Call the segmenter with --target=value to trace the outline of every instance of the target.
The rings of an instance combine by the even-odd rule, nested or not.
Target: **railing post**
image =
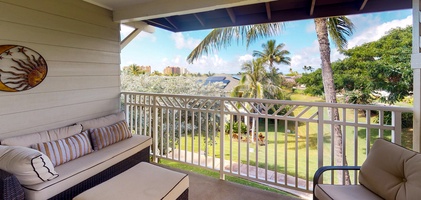
[[[324,132],[324,113],[323,108],[325,107],[319,106],[318,109],[318,129],[317,140],[318,158],[318,166],[319,168],[323,166],[323,161],[324,157],[323,154]],[[323,183],[323,179],[319,181],[321,182],[319,183]]]
[[[225,101],[224,100],[220,100],[220,139],[220,178],[221,180],[225,180],[225,176],[224,169],[225,162],[224,153],[225,155],[224,148],[225,128],[225,115],[224,111],[225,105],[224,106]]]
[[[392,111],[392,125],[394,128],[394,130],[392,130],[392,138],[391,138],[393,143],[395,143],[399,145],[401,145],[401,140],[402,122],[402,112]]]
[[[152,138],[153,140],[153,162],[158,163],[157,155],[158,151],[158,110],[156,96],[150,96],[153,97],[153,120],[152,118],[153,126]]]

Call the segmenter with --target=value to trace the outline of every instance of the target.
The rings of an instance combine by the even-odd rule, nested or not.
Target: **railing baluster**
[[[311,178],[314,171],[326,163],[335,165],[335,147],[334,134],[335,126],[341,126],[342,136],[342,161],[347,160],[354,165],[360,165],[361,150],[369,152],[372,141],[371,134],[375,137],[384,138],[391,130],[393,142],[400,144],[402,132],[402,113],[412,112],[411,108],[380,106],[287,101],[196,96],[122,92],[121,105],[126,112],[126,116],[129,128],[134,133],[153,137],[152,155],[155,162],[158,157],[207,168],[219,172],[222,179],[228,174],[276,185],[281,185],[299,190],[312,191]],[[335,109],[341,112],[339,120],[335,120],[333,115],[325,119],[326,110],[333,113]],[[385,112],[392,112],[392,125],[385,123]],[[330,126],[330,134],[325,136],[330,137],[331,141],[324,141],[324,129]],[[371,112],[378,111],[378,123],[371,122],[372,118]],[[335,183],[335,173],[325,175],[325,179]],[[242,138],[241,127],[244,118],[247,134]],[[358,174],[350,171],[354,184],[358,183]],[[324,146],[330,149],[330,159],[324,157]],[[317,143],[317,150],[309,146],[315,136]],[[225,135],[225,117],[229,117],[227,129],[227,135]],[[359,138],[359,131],[365,130],[365,138]],[[366,113],[365,118],[358,115],[360,110]],[[238,139],[233,138],[234,132],[238,132]],[[365,145],[360,147],[359,143],[365,139]],[[236,129],[232,128],[236,121],[239,125]],[[264,141],[258,137],[260,133],[265,137]],[[317,160],[313,160],[312,154],[317,154]],[[267,111],[274,109],[273,115]],[[352,137],[348,132],[354,132]],[[353,149],[346,146],[353,145]],[[268,123],[274,120],[274,124]],[[253,131],[253,137],[249,134]],[[300,147],[304,144],[305,148]]]
[[[318,109],[317,113],[318,123],[319,124],[318,127],[317,139],[318,159],[318,168],[322,167],[323,166],[324,152],[324,114],[323,110],[324,111],[323,107],[319,106]],[[323,176],[322,178],[321,183],[323,183]]]
[[[225,143],[225,136],[224,138],[225,128],[224,124],[225,120],[225,113],[224,111],[225,107],[225,103],[222,99],[220,102],[220,111],[219,115],[220,115],[219,121],[220,127],[220,178],[221,180],[225,180],[224,165],[225,167],[225,147],[224,149]],[[231,161],[230,169],[231,171],[232,162],[232,158]],[[230,155],[232,155],[232,152],[230,152]],[[216,121],[215,119],[214,121]]]
[[[392,126],[396,127],[394,128],[396,129],[392,130],[392,142],[393,142],[399,145],[401,144],[401,139],[402,123],[402,113],[397,111],[393,111],[395,112],[392,112]]]

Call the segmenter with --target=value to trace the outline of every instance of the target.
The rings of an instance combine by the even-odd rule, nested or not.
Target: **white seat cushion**
[[[147,163],[142,162],[113,178],[95,187],[90,189],[75,197],[74,200],[104,200],[127,199],[140,199],[157,200],[161,199],[166,200],[166,199],[171,200],[177,199],[189,186],[189,179],[187,174],[177,172]]]
[[[315,193],[316,197],[320,200],[381,200],[383,199],[373,193],[362,185],[330,185],[318,184],[315,188]]]
[[[25,195],[25,199],[47,199],[52,197],[75,185],[92,176],[125,159],[144,149],[149,147],[152,143],[151,137],[137,135],[133,135],[133,137],[108,146],[102,149],[76,159],[58,166],[55,169],[60,176],[57,178],[47,182],[39,184],[24,187]]]

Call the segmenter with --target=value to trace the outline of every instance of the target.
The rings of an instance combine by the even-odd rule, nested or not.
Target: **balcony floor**
[[[189,188],[189,199],[194,200],[199,200],[203,199],[210,200],[222,200],[220,199],[229,200],[248,200],[246,199],[255,200],[298,200],[301,198],[297,197],[287,196],[280,194],[251,187],[239,184],[221,180],[206,176],[202,175],[189,171],[185,171],[172,168],[168,168],[175,171],[189,174],[190,185]],[[167,166],[161,166],[167,168]]]

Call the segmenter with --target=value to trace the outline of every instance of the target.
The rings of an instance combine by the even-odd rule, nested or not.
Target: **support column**
[[[120,48],[121,50],[128,44],[139,34],[143,31],[146,32],[150,33],[154,33],[155,29],[155,28],[149,25],[144,22],[130,22],[124,24],[126,25],[134,28],[134,30],[120,42]]]
[[[421,19],[420,8],[420,4],[421,0],[413,0],[413,12],[412,10],[413,18],[413,25],[412,36],[413,34],[412,43],[412,47],[413,49],[411,59],[411,64],[413,71],[413,99],[414,97],[413,106],[413,117],[414,115],[413,124],[413,150],[420,152],[421,148],[421,132],[420,134],[421,128],[421,59],[420,38],[421,34],[420,25]]]

